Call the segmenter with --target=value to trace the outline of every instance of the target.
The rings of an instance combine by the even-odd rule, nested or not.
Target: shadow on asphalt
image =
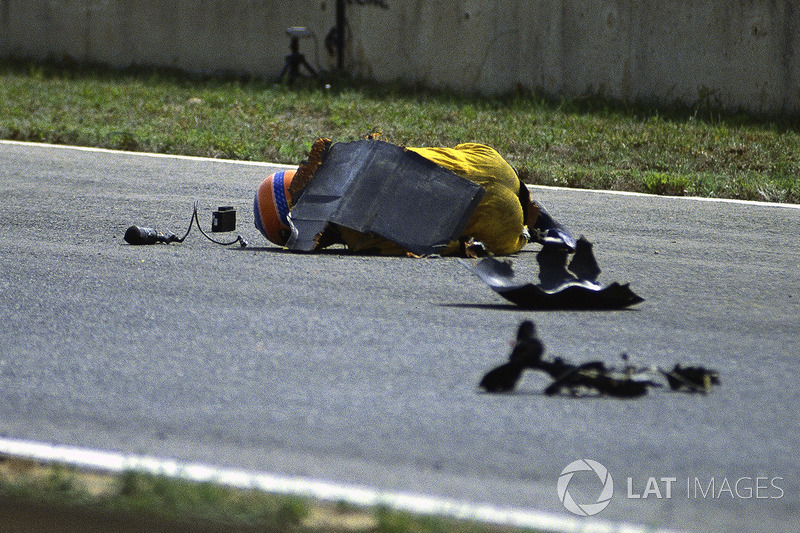
[[[490,310],[512,311],[527,312],[570,312],[568,313],[580,312],[605,313],[612,312],[616,313],[621,312],[635,312],[639,310],[635,309],[626,308],[622,309],[597,309],[589,308],[583,309],[579,308],[559,309],[533,309],[521,307],[513,304],[489,304],[467,303],[448,303],[444,304],[437,304],[441,307],[462,308],[466,308]]]

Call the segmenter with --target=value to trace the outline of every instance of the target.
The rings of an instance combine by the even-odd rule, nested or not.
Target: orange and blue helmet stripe
[[[290,198],[289,187],[297,170],[283,170],[270,175],[261,183],[256,192],[254,200],[254,220],[256,228],[270,241],[281,246],[285,245],[290,234],[290,228],[288,219]]]

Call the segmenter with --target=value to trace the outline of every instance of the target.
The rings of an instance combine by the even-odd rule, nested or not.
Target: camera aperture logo
[[[604,510],[610,502],[614,491],[613,480],[607,469],[599,462],[589,459],[580,459],[572,462],[564,468],[559,477],[557,485],[558,497],[566,509],[574,514],[581,516],[592,516]],[[575,472],[590,471],[595,473],[602,487],[595,503],[577,503],[568,490]]]

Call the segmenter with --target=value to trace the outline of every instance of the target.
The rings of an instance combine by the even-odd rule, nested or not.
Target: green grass
[[[65,517],[79,517],[83,514],[95,517],[134,517],[146,523],[182,525],[192,530],[192,525],[201,524],[205,526],[224,525],[231,531],[242,531],[257,528],[261,531],[298,531],[309,512],[310,502],[299,498],[266,494],[255,490],[235,490],[211,483],[193,483],[173,478],[128,470],[116,476],[84,473],[78,470],[60,466],[41,466],[22,460],[12,460],[0,477],[0,504],[4,506],[15,505],[50,510],[52,522],[58,524]]]
[[[398,84],[378,84],[340,78],[330,79],[328,90],[320,83],[300,82],[293,88],[267,80],[203,77],[150,69],[109,70],[97,67],[65,68],[52,63],[0,62],[0,138],[92,146],[118,149],[288,163],[300,162],[315,139],[323,135],[337,141],[353,140],[379,130],[387,141],[410,146],[451,145],[466,141],[487,143],[501,152],[529,183],[573,187],[614,189],[659,194],[704,196],[800,203],[800,122],[797,117],[756,117],[740,113],[725,113],[701,93],[696,104],[653,108],[642,105],[625,105],[595,96],[570,100],[552,100],[534,92],[522,90],[503,96],[479,97]]]
[[[374,533],[470,533],[512,532],[521,530],[441,517],[416,515],[395,511],[385,507],[362,508],[343,503],[325,503],[295,496],[269,494],[261,491],[236,489],[208,482],[201,483],[136,471],[126,471],[119,474],[92,473],[58,465],[38,464],[32,461],[0,456],[0,510],[18,510],[3,516],[3,523],[13,531],[75,531],[113,533],[125,531],[169,531],[173,533],[217,531],[235,532],[316,533],[339,531]]]

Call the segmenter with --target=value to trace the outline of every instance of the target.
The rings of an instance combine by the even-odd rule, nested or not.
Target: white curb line
[[[642,533],[652,530],[629,524],[619,524],[591,519],[583,519],[532,510],[508,508],[401,492],[382,492],[368,487],[333,483],[309,478],[285,476],[216,467],[197,463],[180,463],[174,460],[104,451],[0,437],[0,454],[48,463],[54,463],[86,469],[117,473],[133,470],[198,482],[212,482],[240,489],[256,489],[271,493],[307,497],[330,502],[342,502],[365,507],[384,506],[397,510],[420,514],[436,515],[487,523],[534,529],[554,533]]]

